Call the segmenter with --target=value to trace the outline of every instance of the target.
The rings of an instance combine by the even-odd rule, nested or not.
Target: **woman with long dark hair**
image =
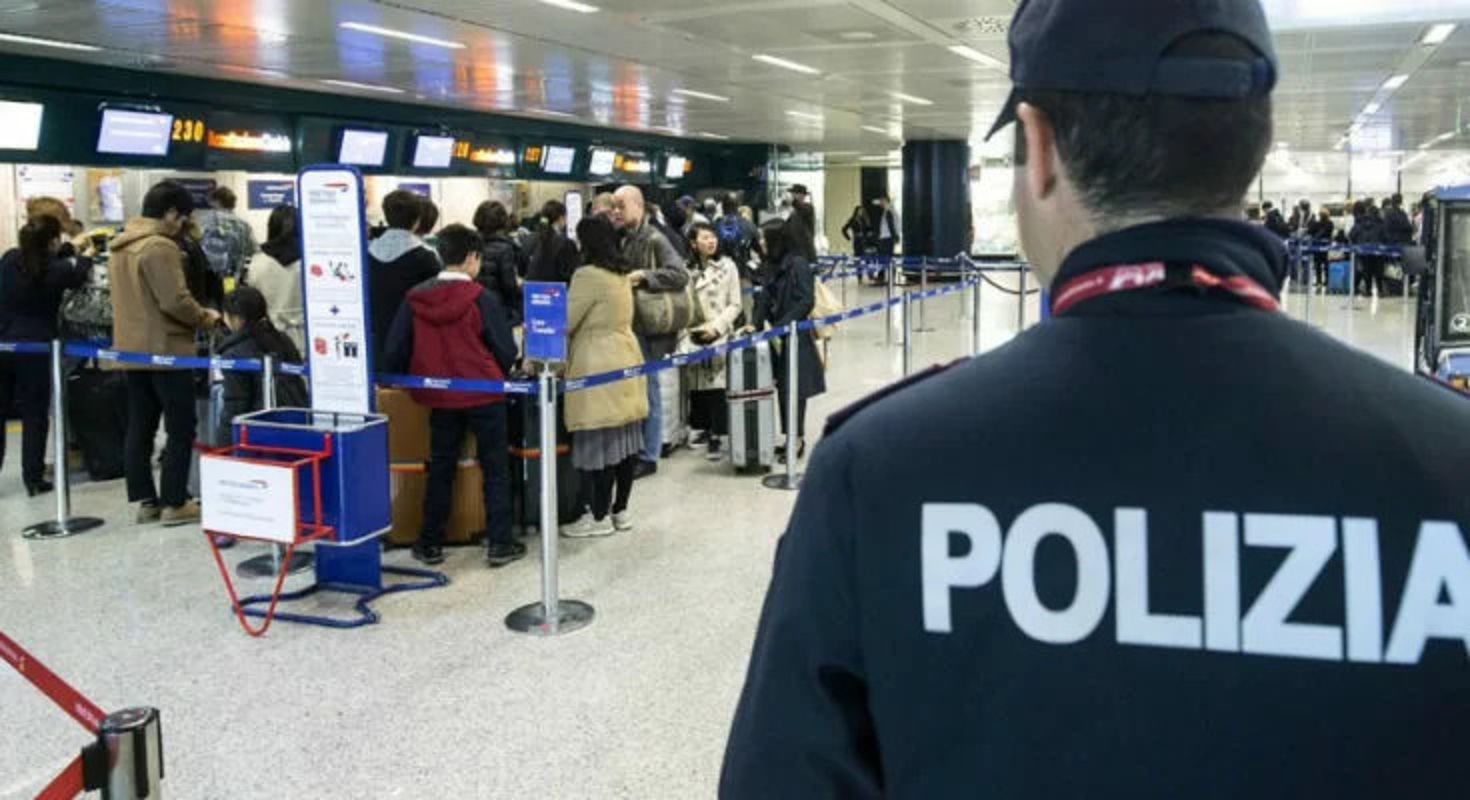
[[[0,257],[0,341],[48,342],[58,336],[58,313],[65,291],[82,287],[90,277],[93,262],[84,258],[73,259],[61,257],[64,231],[60,220],[50,215],[33,217],[19,232],[20,246]],[[29,496],[50,492],[54,487],[44,476],[44,451],[49,428],[48,414],[51,397],[51,383],[48,358],[43,355],[0,355],[0,462],[5,452],[4,422],[9,409],[16,408],[22,421],[22,477]]]
[[[299,351],[305,351],[305,326],[301,267],[302,247],[297,225],[297,209],[288,203],[272,209],[267,228],[267,241],[260,247],[261,253],[250,263],[244,283],[259,290],[268,308],[273,325],[290,339]]]
[[[697,222],[690,228],[689,235],[693,256],[688,265],[696,299],[701,304],[705,323],[681,333],[680,352],[692,352],[728,341],[744,311],[740,273],[733,259],[719,254],[720,240],[715,228],[708,223]],[[691,429],[699,431],[707,444],[707,458],[713,461],[723,459],[722,439],[729,435],[729,420],[726,396],[726,358],[717,357],[686,366],[683,371],[684,387],[689,397],[689,424]]]
[[[581,265],[577,244],[567,236],[567,209],[561,201],[553,199],[547,201],[540,212],[539,231],[531,252],[527,276],[527,281],[570,283],[574,272]]]
[[[815,274],[804,252],[807,244],[802,237],[807,235],[805,226],[794,213],[791,219],[769,223],[761,229],[765,243],[766,261],[760,272],[761,291],[756,298],[753,321],[755,330],[797,324],[809,318],[815,305]],[[773,341],[773,358],[783,432],[795,423],[798,442],[798,459],[805,454],[805,419],[808,400],[826,392],[825,372],[815,340],[809,332],[797,335],[798,383],[795,387],[788,386],[788,336]],[[796,391],[797,417],[794,423],[788,419],[788,392]],[[784,462],[788,454],[784,444],[777,447],[778,456]]]
[[[634,527],[628,512],[636,467],[644,445],[643,422],[650,413],[644,378],[636,377],[565,395],[565,421],[573,437],[572,461],[582,474],[583,486],[592,486],[590,514],[562,530],[570,538],[605,536]],[[577,228],[585,265],[575,272],[568,295],[569,380],[600,373],[636,368],[643,363],[642,351],[633,330],[634,305],[629,263],[622,257],[616,229],[606,217],[596,216],[584,219]]]
[[[300,364],[303,356],[292,340],[272,323],[267,302],[262,292],[247,285],[236,290],[224,300],[224,319],[231,333],[220,347],[220,357],[232,359],[259,359],[269,354],[278,364]],[[264,382],[260,373],[232,371],[224,373],[223,390],[219,420],[221,429],[216,431],[217,441],[229,441],[229,428],[235,417],[263,409],[265,405]],[[308,405],[306,387],[300,376],[278,374],[275,379],[274,407],[303,408]]]

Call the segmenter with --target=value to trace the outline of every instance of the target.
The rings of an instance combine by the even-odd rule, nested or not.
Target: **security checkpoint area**
[[[1043,214],[1060,177],[1039,174],[1024,131],[989,127],[1017,114],[1015,14],[1047,3],[1078,17],[1078,0],[834,1],[811,7],[515,0],[507,2],[0,0],[0,265],[0,727],[0,800],[342,798],[741,798],[809,769],[832,783],[788,796],[986,796],[987,784],[924,793],[922,758],[1001,772],[1047,747],[1046,736],[1015,736],[970,758],[964,731],[925,723],[893,735],[894,684],[937,694],[960,673],[934,654],[979,642],[974,694],[908,708],[1008,709],[992,686],[1033,705],[1027,680],[1060,679],[1070,734],[1090,729],[1080,698],[1143,709],[1151,678],[1178,674],[1201,708],[1223,716],[1225,686],[1246,698],[1268,668],[1304,682],[1328,668],[1389,684],[1470,658],[1470,551],[1450,512],[1365,495],[1351,509],[1264,474],[1305,460],[1311,433],[1331,430],[1346,464],[1406,384],[1470,408],[1470,129],[1459,109],[1470,52],[1470,2],[1230,0],[1190,8],[1249,10],[1257,58],[1225,82],[1271,87],[1275,111],[1259,176],[1222,211],[1093,230],[1070,253],[1135,230],[1199,225],[1169,245],[1233,236],[1240,272],[1181,255],[1110,256],[1085,270],[1034,242],[1073,232]],[[1339,365],[1368,353],[1388,393],[1295,391],[1293,380],[1331,347]],[[1367,466],[1443,489],[1424,452],[1457,464],[1454,445],[1421,436]],[[1139,307],[1169,358],[1103,358]],[[1252,347],[1280,358],[1251,376],[1235,353],[1246,320],[1265,321],[1280,336]],[[744,731],[746,792],[730,789],[740,717],[764,689],[765,729]],[[925,658],[860,686],[831,664],[902,659],[916,641]],[[1193,487],[1252,502],[1181,508],[1159,465]],[[829,720],[781,716],[781,692],[830,699]],[[1196,412],[1257,380],[1280,391],[1251,405]],[[1100,797],[1074,762],[1032,777]],[[1222,62],[1165,57],[1187,90]],[[1214,465],[1242,452],[1258,470],[1227,490]],[[1292,708],[1318,743],[1334,740],[1321,705]],[[1249,427],[1287,407],[1301,441]],[[1268,746],[1221,721],[1221,753]],[[1095,480],[1138,480],[1128,497],[1088,498]],[[986,648],[1014,633],[1030,668]],[[1191,764],[1123,763],[1147,781]],[[1152,395],[1180,373],[1198,380],[1170,402]],[[1071,662],[1118,649],[1118,674]],[[806,673],[760,672],[779,648]],[[922,390],[959,376],[976,379],[941,398]],[[868,630],[876,605],[907,629]],[[848,769],[868,757],[883,769],[871,784]],[[881,746],[921,759],[889,772]],[[1414,797],[1411,763],[1385,765]],[[798,519],[830,538],[792,543]],[[873,557],[911,535],[904,558]],[[1054,495],[1021,498],[1020,477]],[[1206,87],[1209,103],[1246,89]],[[1026,359],[1041,339],[1067,346]]]

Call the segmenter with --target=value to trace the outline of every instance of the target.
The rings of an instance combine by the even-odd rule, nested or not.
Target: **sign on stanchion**
[[[23,537],[31,539],[49,539],[64,538],[97,528],[104,524],[102,519],[91,517],[75,517],[71,516],[70,487],[67,442],[66,385],[63,367],[63,342],[59,339],[54,339],[50,348],[52,396],[54,479],[56,514],[54,519],[26,527],[22,533]]]
[[[506,624],[512,631],[547,637],[573,632],[590,625],[596,612],[588,603],[559,598],[559,512],[557,475],[558,383],[554,365],[566,361],[567,286],[557,283],[527,283],[524,290],[525,345],[527,358],[540,363],[538,394],[537,398],[541,443],[539,465],[541,472],[540,523],[542,574],[542,597],[540,601],[518,608],[506,617]]]

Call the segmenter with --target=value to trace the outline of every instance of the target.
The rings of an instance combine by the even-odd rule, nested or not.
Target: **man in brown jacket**
[[[184,186],[167,180],[153,187],[144,198],[141,217],[130,220],[111,245],[110,279],[114,316],[113,347],[119,351],[145,353],[166,358],[195,355],[195,331],[212,329],[220,320],[218,312],[202,307],[190,293],[185,280],[182,250],[174,240],[194,209],[194,201]],[[196,522],[200,517],[199,504],[187,496],[187,483],[197,422],[191,371],[168,368],[168,364],[120,366],[128,372],[129,427],[124,451],[129,502],[139,502],[138,523],[162,522],[169,527]],[[161,416],[167,437],[162,460],[160,487],[155,485],[152,469],[153,450]]]

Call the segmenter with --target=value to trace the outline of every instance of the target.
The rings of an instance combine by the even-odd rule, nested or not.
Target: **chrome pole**
[[[1026,325],[1026,308],[1027,300],[1028,266],[1022,265],[1019,271],[1019,292],[1017,313],[1018,323],[1017,334],[1024,332]]]
[[[972,356],[977,356],[981,353],[982,341],[982,298],[981,294],[982,288],[980,274],[977,270],[974,278],[972,300]]]
[[[785,438],[786,442],[786,467],[784,475],[774,475],[766,477],[762,483],[767,488],[789,491],[799,490],[802,475],[796,471],[796,463],[798,459],[799,397],[799,323],[794,321],[789,326],[785,348],[785,355],[787,363],[786,410]]]
[[[912,293],[904,292],[903,300],[902,373],[905,378],[911,374],[912,364]]]
[[[56,519],[26,527],[22,534],[24,538],[39,539],[64,538],[103,526],[104,522],[99,518],[71,516],[66,414],[66,389],[63,363],[64,347],[62,339],[52,339],[50,350],[50,376],[52,392],[51,402],[55,493]]]
[[[557,470],[557,424],[558,382],[552,364],[542,363],[538,381],[540,475],[541,479],[540,520],[542,582],[542,597],[540,601],[518,608],[507,617],[506,624],[513,631],[548,637],[573,632],[589,625],[594,618],[594,609],[584,602],[559,599],[558,538],[559,534]]]
[[[244,560],[236,568],[237,577],[250,579],[275,578],[281,574],[281,560],[285,554],[285,547],[278,543],[273,543],[269,554],[258,556]],[[274,356],[267,354],[262,357],[261,367],[262,410],[276,410],[276,362]],[[303,549],[297,549],[292,555],[287,572],[290,576],[314,568],[314,553]]]
[[[893,298],[895,273],[891,258],[885,268],[886,277],[885,294],[886,301],[884,317],[885,323],[885,347],[893,347],[893,309],[894,305]]]

